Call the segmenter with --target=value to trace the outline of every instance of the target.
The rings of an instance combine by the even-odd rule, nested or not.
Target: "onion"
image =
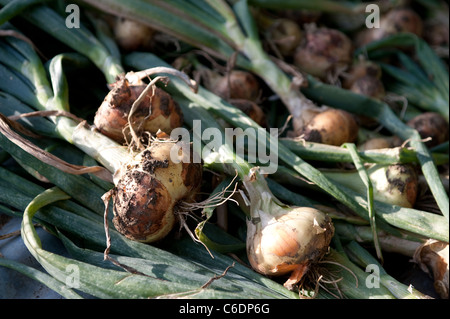
[[[438,241],[430,239],[417,249],[413,257],[413,261],[418,264],[421,269],[426,273],[430,274],[433,278],[435,291],[439,294],[442,299],[448,299],[449,295],[449,250],[448,243]]]
[[[240,99],[236,99],[234,100],[230,100],[230,103],[238,108],[248,116],[262,127],[267,127],[267,119],[265,114],[260,106],[254,102],[249,100]]]
[[[127,51],[134,51],[140,49],[147,49],[150,47],[152,40],[155,31],[151,28],[145,25],[134,20],[123,18],[118,17],[115,21],[113,28],[113,30],[116,41],[121,48]]]
[[[130,84],[125,76],[113,84],[113,88],[108,94],[97,111],[94,119],[94,123],[96,127],[101,133],[122,144],[131,140],[131,132],[129,126],[129,116],[133,104],[145,89],[146,85],[142,82]],[[178,105],[169,94],[160,88],[154,87],[153,91],[148,92],[133,114],[133,120],[131,124],[136,134],[140,135],[139,132],[148,132],[154,134],[159,130],[169,134],[174,128],[182,126],[183,118],[181,110]]]
[[[332,145],[338,146],[348,142],[353,142],[356,140],[359,128],[357,123],[353,115],[343,110],[335,109],[330,108],[314,116],[310,122],[305,127],[302,132],[303,138],[307,141]]]
[[[299,25],[295,22],[291,20],[284,18],[280,18],[274,20],[267,30],[269,39],[276,47],[280,53],[284,56],[290,56],[294,53],[295,49],[299,46],[302,38],[302,31]]]
[[[443,116],[438,113],[432,112],[426,112],[411,119],[407,124],[417,130],[422,138],[426,139],[431,138],[432,139],[424,143],[429,147],[432,147],[441,144],[449,139],[449,127],[447,122]]]
[[[423,22],[420,16],[410,8],[397,8],[390,11],[385,15],[381,17],[380,24],[380,28],[366,29],[356,36],[356,42],[358,47],[394,34],[402,32],[407,32],[415,34],[420,37],[423,35]]]
[[[335,75],[348,67],[352,60],[353,46],[351,40],[343,33],[335,29],[322,27],[320,28],[306,28],[306,33],[301,45],[297,48],[294,57],[294,64],[303,71],[324,80],[330,75]]]
[[[418,177],[416,172],[412,166],[405,164],[384,165],[376,164],[368,168],[367,171],[373,187],[374,193],[374,199],[382,202],[408,208],[412,208],[416,202],[418,190]],[[325,176],[359,193],[363,192],[365,194],[366,187],[361,180],[358,172],[350,171],[328,171],[324,172]]]
[[[381,78],[382,73],[381,69],[379,65],[371,61],[367,60],[359,60],[351,65],[351,67],[347,70],[345,74],[342,74],[343,79],[342,86],[347,89],[350,89],[351,87],[357,79],[367,76],[373,77],[377,79]]]
[[[379,137],[371,138],[367,140],[362,144],[358,148],[363,151],[370,150],[378,149],[391,148],[399,146],[400,142],[399,138],[395,136],[391,137]]]
[[[240,99],[253,101],[257,101],[260,95],[261,88],[258,79],[251,73],[246,71],[236,70],[232,70],[228,75],[224,76],[219,76],[215,78],[210,78],[211,82],[206,84],[205,86],[214,93],[219,96],[226,100],[235,99]]]
[[[276,276],[291,274],[283,286],[292,290],[295,284],[299,282],[310,266],[319,260],[328,250],[329,245],[334,234],[334,227],[330,217],[317,209],[306,207],[287,206],[280,203],[267,188],[261,189],[255,184],[261,182],[256,180],[243,181],[246,188],[249,192],[251,205],[251,219],[247,219],[247,256],[252,267],[258,272],[265,275]]]
[[[114,215],[113,222],[116,229],[129,239],[142,242],[153,242],[164,238],[172,229],[176,221],[177,204],[182,201],[187,202],[193,201],[202,181],[202,164],[194,163],[191,157],[185,162],[174,163],[171,159],[171,151],[176,142],[168,140],[166,141],[153,142],[150,146],[136,155],[126,166],[118,170],[114,175],[113,206]],[[180,146],[178,154],[181,158],[185,155]],[[192,154],[192,146],[189,153]]]
[[[372,76],[364,76],[355,80],[351,86],[350,90],[355,93],[371,97],[376,99],[381,100],[385,97],[385,89],[383,84],[380,79]]]

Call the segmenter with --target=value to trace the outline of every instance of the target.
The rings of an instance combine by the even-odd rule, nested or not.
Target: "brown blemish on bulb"
[[[389,189],[387,190],[391,193],[397,191],[401,194],[406,194],[407,201],[410,203],[411,207],[413,207],[415,203],[417,197],[418,189],[418,177],[417,173],[414,168],[410,165],[400,164],[394,164],[389,166],[389,169],[386,170],[386,178],[389,184]],[[401,179],[405,176],[409,176],[405,179]]]

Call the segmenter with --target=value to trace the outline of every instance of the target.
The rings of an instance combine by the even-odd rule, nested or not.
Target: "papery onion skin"
[[[174,163],[170,157],[170,150],[176,144],[173,142],[154,143],[148,148],[137,155],[135,161],[117,172],[115,177],[116,183],[113,199],[114,225],[119,232],[130,239],[148,243],[160,240],[169,234],[176,222],[175,213],[176,205],[181,201],[193,201],[201,184],[202,176],[202,164],[190,162],[186,163]]]
[[[131,135],[128,126],[128,117],[133,104],[146,87],[144,83],[130,85],[126,78],[121,78],[113,85],[113,89],[107,95],[97,111],[94,119],[94,123],[97,129],[103,134],[121,144],[131,141]],[[181,109],[175,100],[167,93],[163,90],[155,87],[154,95],[151,90],[137,108],[132,117],[132,125],[138,135],[142,132],[148,132],[154,134],[159,130],[169,134],[173,129],[181,126],[183,122],[183,117]]]
[[[284,214],[277,216],[272,216],[266,213],[260,213],[260,220],[255,224],[254,220],[247,221],[247,253],[250,263],[255,270],[263,274],[276,276],[286,274],[293,271],[301,265],[308,265],[313,263],[320,259],[327,251],[334,233],[334,227],[329,216],[316,209],[305,207],[292,207],[284,210]]]

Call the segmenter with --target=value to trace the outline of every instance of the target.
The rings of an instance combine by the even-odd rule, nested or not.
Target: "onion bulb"
[[[334,234],[334,227],[330,217],[324,213],[316,209],[308,207],[289,207],[279,202],[266,186],[260,189],[258,184],[265,183],[260,176],[243,182],[249,192],[251,205],[250,210],[251,218],[247,220],[247,255],[252,268],[261,274],[273,276],[290,275],[284,286],[292,290],[295,284],[297,284],[312,265],[328,252],[330,242]]]
[[[162,239],[171,231],[176,221],[176,206],[181,201],[189,202],[193,201],[201,183],[202,177],[202,164],[192,162],[192,148],[190,148],[191,157],[177,163],[172,161],[171,153],[176,142],[169,140],[154,142],[147,148],[139,153],[128,163],[114,174],[113,207],[114,216],[113,221],[115,228],[126,237],[133,240],[147,243]],[[177,144],[178,156],[182,158],[187,156],[180,144]]]
[[[385,89],[383,83],[378,79],[374,77],[370,76],[364,76],[355,80],[350,88],[351,91],[355,93],[371,97],[375,99],[382,100],[385,96]]]
[[[438,113],[434,112],[425,112],[411,119],[407,124],[418,131],[420,135],[423,139],[432,138],[424,143],[429,147],[436,146],[443,143],[449,139],[449,126],[445,118]]]
[[[439,294],[442,299],[448,299],[449,295],[449,250],[448,243],[430,239],[417,249],[413,257],[413,261],[418,264],[421,269],[426,273],[430,274],[433,278],[435,291]]]
[[[401,141],[397,136],[394,136],[390,137],[377,137],[371,138],[367,140],[358,147],[358,149],[364,151],[369,150],[380,149],[391,148],[400,146],[401,142]]]
[[[97,111],[94,120],[94,124],[99,131],[119,143],[123,144],[131,140],[131,134],[129,125],[131,125],[136,134],[140,135],[140,132],[148,132],[154,134],[159,130],[169,134],[173,129],[182,125],[183,121],[182,111],[176,101],[167,93],[163,90],[156,87],[148,92],[133,114],[131,123],[129,117],[133,104],[147,87],[143,82],[138,82],[130,84],[125,76],[113,84],[113,88],[107,95]]]
[[[418,175],[412,166],[405,164],[398,164],[386,165],[376,164],[366,169],[373,187],[374,199],[382,202],[407,208],[412,208],[416,202],[418,190]],[[366,188],[359,176],[359,173],[354,171],[327,171],[323,174],[330,179],[335,181],[361,194],[366,194]]]
[[[343,110],[335,109],[330,108],[314,116],[310,122],[305,126],[301,134],[306,141],[338,146],[348,142],[350,143],[355,141],[357,137],[359,128],[357,123],[353,115]]]
[[[367,76],[373,77],[380,80],[382,74],[381,67],[377,64],[371,61],[367,60],[359,60],[351,65],[351,67],[341,76],[343,77],[342,86],[347,89],[350,89],[351,87],[357,79]]]
[[[152,40],[155,31],[151,28],[139,22],[132,20],[126,18],[118,17],[114,23],[113,30],[116,41],[120,47],[126,51],[133,51],[141,49],[147,49],[150,47]]]
[[[239,70],[233,70],[228,75],[222,76],[216,76],[211,78],[211,73],[210,76],[210,83],[207,83],[206,87],[214,93],[225,100],[236,99],[240,99],[253,101],[257,101],[260,95],[261,88],[258,79],[250,72]]]
[[[258,104],[254,102],[249,100],[240,99],[236,99],[234,100],[230,100],[230,103],[238,108],[248,116],[262,127],[266,127],[267,125],[267,121],[266,116],[262,109]]]
[[[291,56],[294,52],[296,48],[300,45],[302,37],[302,31],[299,25],[295,22],[291,20],[284,18],[280,18],[274,20],[271,25],[267,29],[268,34],[267,35],[270,40],[276,47],[280,53],[284,56]]]
[[[423,22],[420,16],[416,12],[409,8],[397,8],[390,11],[385,15],[382,16],[380,20],[380,28],[367,29],[358,34],[356,38],[357,47],[365,45],[373,41],[379,40],[386,37],[397,33],[406,32],[412,33],[420,37],[423,35]]]
[[[351,40],[343,33],[335,29],[322,27],[320,28],[306,28],[304,37],[301,44],[296,50],[294,54],[294,64],[301,70],[320,79],[325,80],[331,75],[335,75],[346,69],[351,62],[353,51],[353,46]]]

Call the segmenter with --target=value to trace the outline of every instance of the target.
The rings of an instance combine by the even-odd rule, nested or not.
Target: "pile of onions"
[[[436,146],[443,143],[449,139],[449,126],[445,118],[438,113],[434,112],[425,112],[411,119],[407,124],[417,130],[422,138],[431,140],[426,141],[425,144],[429,147]]]
[[[351,143],[356,140],[358,133],[359,127],[355,119],[354,115],[343,110],[330,108],[314,116],[312,119],[303,129],[300,136],[307,141],[332,145],[339,146],[345,143]]]
[[[326,81],[329,76],[338,74],[347,68],[352,61],[353,47],[352,41],[345,34],[338,30],[324,27],[307,27],[304,33],[304,36],[300,45],[296,50],[294,54],[294,65],[304,72],[317,77]]]
[[[407,32],[415,34],[420,37],[423,35],[423,22],[420,16],[416,12],[409,8],[405,7],[406,8],[396,8],[390,11],[385,15],[382,16],[380,20],[380,28],[365,29],[360,33],[357,36],[355,41],[358,47],[365,45],[372,42],[400,32]]]

